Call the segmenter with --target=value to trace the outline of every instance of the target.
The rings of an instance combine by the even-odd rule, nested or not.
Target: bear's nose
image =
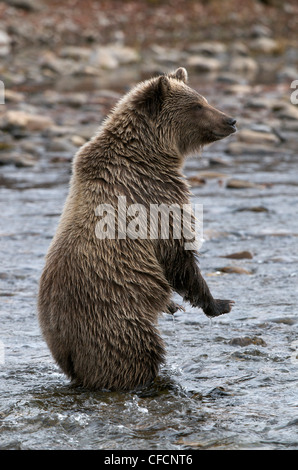
[[[228,118],[227,120],[227,124],[231,126],[234,126],[236,123],[237,122],[236,119],[232,118]]]

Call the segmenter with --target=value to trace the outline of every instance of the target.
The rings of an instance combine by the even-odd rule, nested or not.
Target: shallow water
[[[258,158],[249,155],[233,157],[233,166],[217,166],[215,170],[265,185],[264,189],[227,189],[217,178],[208,180],[205,185],[193,188],[193,202],[204,203],[204,242],[201,252],[201,269],[214,295],[220,298],[232,298],[237,302],[229,315],[210,320],[200,311],[185,305],[186,312],[178,312],[173,316],[164,314],[160,321],[160,330],[167,346],[167,362],[155,384],[141,391],[125,393],[94,392],[71,388],[67,380],[54,363],[40,333],[36,315],[36,294],[47,248],[54,233],[67,192],[70,173],[70,163],[48,164],[49,155],[32,168],[1,167],[0,188],[1,211],[0,228],[0,289],[1,302],[0,361],[0,449],[11,449],[289,449],[298,449],[298,331],[297,290],[298,268],[298,220],[297,216],[298,194],[298,154],[285,152],[279,155],[269,154]],[[253,259],[231,260],[222,256],[249,249]],[[235,266],[247,269],[251,274],[224,273],[220,270],[226,266]],[[193,158],[186,163],[185,174],[190,175],[196,172],[200,163]],[[217,146],[204,152],[205,157],[223,155]]]

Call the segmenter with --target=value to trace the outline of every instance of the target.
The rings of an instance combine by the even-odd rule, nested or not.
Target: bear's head
[[[197,151],[205,145],[228,136],[236,131],[236,120],[211,106],[205,98],[196,91],[187,85],[188,76],[187,71],[181,67],[174,72],[157,77],[144,82],[135,88],[131,97],[134,109],[138,114],[146,119],[156,130],[159,137],[164,140],[164,145],[169,145],[174,143],[179,152],[184,155]]]

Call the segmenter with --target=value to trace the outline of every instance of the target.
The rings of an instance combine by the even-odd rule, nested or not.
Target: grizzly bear
[[[139,204],[148,209],[150,204],[179,205],[189,204],[189,188],[181,172],[185,156],[201,149],[204,145],[225,137],[236,131],[235,120],[211,106],[207,100],[187,85],[187,72],[183,67],[174,72],[149,79],[137,85],[121,99],[100,127],[97,134],[79,150],[74,159],[70,188],[57,231],[50,246],[40,282],[38,300],[39,320],[42,332],[54,359],[74,384],[91,389],[125,390],[147,385],[156,377],[165,358],[165,346],[157,328],[158,316],[164,312],[174,312],[177,308],[170,299],[174,290],[193,306],[200,308],[210,317],[230,312],[233,301],[214,299],[198,267],[196,249],[185,249],[183,236],[179,239],[170,231],[169,237],[140,237],[123,235],[123,220],[118,220],[112,232],[115,236],[108,236],[98,233],[98,208],[107,208],[101,214],[107,216],[108,207],[114,207],[117,215],[119,195],[125,199],[127,205]]]

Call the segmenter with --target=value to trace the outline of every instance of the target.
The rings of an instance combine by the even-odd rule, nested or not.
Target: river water
[[[194,202],[204,205],[204,243],[201,249],[201,269],[214,295],[219,298],[232,298],[236,302],[231,314],[210,320],[201,311],[184,305],[186,312],[179,311],[173,316],[165,314],[159,319],[160,331],[167,345],[167,361],[155,383],[145,390],[124,393],[94,392],[72,388],[53,360],[40,333],[36,313],[36,297],[45,254],[56,228],[67,192],[70,173],[69,159],[49,163],[51,155],[46,152],[34,167],[1,166],[0,179],[1,216],[0,221],[0,301],[1,328],[0,335],[0,449],[163,449],[167,450],[204,449],[298,449],[298,321],[297,298],[298,263],[298,155],[293,146],[282,145],[279,152],[257,154],[248,152],[235,156],[222,153],[224,148],[220,143],[203,152],[203,157],[188,159],[185,168],[186,176],[196,175],[200,168],[221,173],[192,188]],[[249,188],[229,189],[226,184],[228,176],[263,185]],[[229,259],[224,256],[249,250],[251,258]],[[211,167],[210,160],[224,156],[226,160]],[[233,266],[231,272],[224,268]],[[290,141],[296,134],[291,132]]]

